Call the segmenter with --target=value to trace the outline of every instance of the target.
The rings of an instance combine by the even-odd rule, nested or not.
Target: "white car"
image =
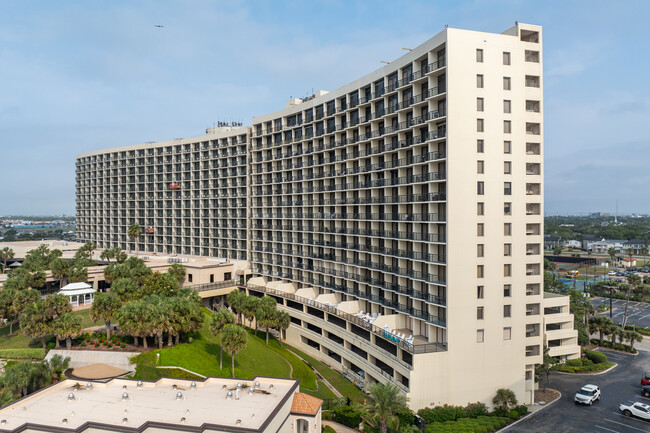
[[[627,401],[620,404],[619,409],[624,415],[629,416],[635,416],[643,419],[650,420],[650,405],[648,405],[643,403]]]
[[[614,276],[616,275],[616,271],[609,271],[608,274],[608,276]]]
[[[599,400],[601,396],[601,392],[598,386],[589,384],[584,386],[575,394],[574,399],[575,403],[585,404],[591,406],[595,401]]]

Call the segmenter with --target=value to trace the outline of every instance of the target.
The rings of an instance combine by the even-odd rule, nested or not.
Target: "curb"
[[[562,393],[558,391],[559,395],[560,396],[551,402],[543,406],[542,408],[519,419],[513,423],[508,425],[503,428],[499,430],[496,431],[500,432],[503,432],[508,430],[512,427],[523,421],[528,419],[543,411],[554,404],[562,398]]]

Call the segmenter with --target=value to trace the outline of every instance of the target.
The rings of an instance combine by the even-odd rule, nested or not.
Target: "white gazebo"
[[[69,297],[71,307],[76,307],[93,304],[94,294],[97,291],[90,285],[83,282],[78,282],[76,283],[71,283],[63,287],[58,293]]]

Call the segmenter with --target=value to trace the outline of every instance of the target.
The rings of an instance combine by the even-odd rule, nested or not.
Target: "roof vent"
[[[186,422],[186,418],[184,417],[183,416],[180,420],[181,423],[185,423]]]
[[[128,420],[128,418],[124,417],[122,420],[123,424],[127,424]]]
[[[226,395],[226,399],[229,400],[231,400],[233,398],[233,394],[232,391],[228,391]]]
[[[87,390],[91,390],[93,388],[93,384],[91,382],[87,382],[86,387]]]
[[[261,387],[260,386],[260,382],[258,381],[257,381],[254,383],[254,387],[257,388]]]
[[[127,392],[124,392],[122,395],[122,400],[128,400],[129,398],[129,396]]]
[[[127,389],[127,385],[123,385],[122,389],[125,390]]]
[[[253,418],[255,418],[255,414],[253,412],[252,417]]]
[[[183,396],[182,392],[178,391],[176,394],[176,399],[179,400],[183,398]]]
[[[143,384],[142,380],[138,380],[137,385],[137,387],[142,387],[143,385]]]
[[[173,391],[174,390],[178,389],[177,388],[177,387],[174,383],[172,386]]]
[[[251,394],[254,392],[254,388],[253,387],[249,387],[248,389],[248,393]]]
[[[7,421],[6,419],[2,419],[1,421],[0,419],[0,425],[6,425]]]
[[[238,390],[239,389],[242,389],[242,383],[240,382],[238,382],[236,386]]]
[[[74,393],[69,393],[67,398],[69,402],[70,401],[75,400],[75,396]]]
[[[273,389],[274,387],[273,383],[272,385],[271,383],[269,386],[269,389]]]
[[[68,423],[68,419],[67,418],[63,418],[62,421],[63,424],[67,424]]]
[[[196,382],[190,382],[192,383],[190,385],[191,389],[195,389],[197,385],[196,386]]]
[[[222,389],[226,389],[227,387],[227,386],[225,383],[222,387]]]
[[[124,409],[123,414],[126,415],[128,411],[126,410],[128,409]]]
[[[240,420],[242,419],[237,419],[236,422],[237,425],[240,425],[242,421]]]

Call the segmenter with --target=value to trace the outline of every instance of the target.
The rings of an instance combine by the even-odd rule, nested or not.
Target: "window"
[[[511,305],[504,305],[503,314],[504,312],[504,318],[508,318],[511,317]]]
[[[477,257],[484,257],[484,244],[477,244]]]
[[[511,174],[511,161],[505,161],[504,164],[504,174]]]
[[[525,50],[525,61],[528,62],[539,63],[539,51]]]
[[[512,189],[511,182],[504,182],[504,195],[511,195],[512,191]]]
[[[484,86],[484,76],[481,74],[477,74],[477,88],[483,88]]]
[[[504,243],[504,256],[511,256],[511,245],[510,243],[506,243],[505,245]]]
[[[479,174],[483,174],[484,172],[484,162],[483,160],[479,160],[478,162],[477,160],[477,173]]]
[[[511,275],[511,264],[504,264],[504,277],[510,277]]]
[[[504,340],[511,340],[511,327],[504,327],[503,330],[503,336]]]
[[[512,206],[511,202],[504,202],[504,215],[507,216],[511,216],[512,214]]]
[[[484,98],[477,98],[477,111],[481,112],[484,111]]]
[[[511,223],[504,223],[504,236],[510,236],[511,234]]]
[[[482,223],[478,223],[477,226],[477,236],[484,236],[484,224]]]
[[[504,284],[504,297],[511,297],[511,286],[510,284],[506,284],[505,286]]]
[[[511,78],[509,77],[503,77],[503,89],[506,90],[511,90]]]
[[[484,119],[477,119],[477,132],[484,132]]]
[[[509,100],[505,100],[504,99],[503,104],[504,113],[511,113],[511,101]]]
[[[484,202],[478,202],[477,205],[477,215],[479,216],[483,216],[484,214]]]
[[[484,286],[477,286],[477,299],[483,299],[484,297]]]
[[[511,152],[511,141],[504,141],[504,154],[510,154]]]
[[[214,274],[210,274],[210,283],[214,283]]]
[[[483,50],[481,49],[476,49],[476,61],[479,62],[483,62]]]
[[[510,52],[503,52],[503,64],[506,65],[510,65],[511,60],[510,57]]]
[[[224,274],[224,281],[228,281],[232,279],[232,274],[231,272],[227,272],[225,273]]]
[[[484,140],[480,139],[478,140],[477,141],[477,153],[484,153]]]
[[[504,133],[509,134],[511,133],[511,121],[509,120],[504,120]]]
[[[477,343],[481,343],[484,342],[484,331],[483,329],[479,329],[478,331],[477,329]]]
[[[482,181],[478,181],[477,184],[477,194],[480,195],[484,195],[484,182]]]
[[[484,266],[482,265],[477,265],[477,278],[483,278],[484,276]]]
[[[477,307],[477,320],[483,320],[484,318],[484,307]]]
[[[188,274],[188,282],[191,282],[189,283],[193,282],[193,276],[192,274]]]

